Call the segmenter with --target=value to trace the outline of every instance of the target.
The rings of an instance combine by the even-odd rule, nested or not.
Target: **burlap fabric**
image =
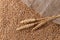
[[[38,14],[32,9],[28,7],[19,0],[0,0],[0,40],[60,40],[60,25],[56,24],[52,22],[49,22],[37,30],[33,32],[31,32],[31,30],[32,28],[25,29],[20,31],[16,31],[16,27],[17,28],[21,26],[20,21],[25,19],[32,18],[41,18],[39,14]]]

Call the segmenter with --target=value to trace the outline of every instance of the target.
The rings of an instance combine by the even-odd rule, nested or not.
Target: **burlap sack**
[[[21,26],[20,21],[25,19],[32,18],[41,18],[40,15],[35,12],[35,11],[28,7],[23,3],[19,0],[0,0],[0,40],[60,40],[60,25],[56,24],[52,22],[50,22],[46,24],[37,30],[33,32],[31,32],[31,30],[32,28],[25,29],[20,31],[16,31],[16,27],[17,28]]]

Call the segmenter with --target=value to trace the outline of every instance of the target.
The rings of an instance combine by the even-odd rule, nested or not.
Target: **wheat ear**
[[[43,25],[44,23],[43,21],[41,24],[40,22],[37,26],[32,29],[32,31],[36,30],[37,29]]]
[[[54,19],[60,16],[60,15],[56,16],[48,17],[38,19],[26,19],[20,22],[21,23],[26,23],[24,24],[31,22],[33,22],[45,19],[46,18],[46,19],[49,18],[53,18]]]
[[[20,22],[21,23],[26,23],[24,24],[31,22],[35,22],[37,20],[35,19],[26,19]]]
[[[40,20],[43,21],[39,23],[41,24],[39,24],[31,30],[33,31],[37,29],[46,23],[50,21],[60,17],[60,15],[56,15],[58,16],[54,16],[45,18],[45,20]]]
[[[15,30],[20,30],[31,27],[35,25],[36,24],[38,23],[30,23],[32,24],[28,24],[20,27]]]

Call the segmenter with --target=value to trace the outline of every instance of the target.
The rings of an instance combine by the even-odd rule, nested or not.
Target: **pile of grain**
[[[0,33],[1,37],[0,35],[0,40],[60,40],[60,25],[56,24],[52,22],[50,22],[46,24],[39,29],[33,32],[30,31],[32,28],[25,29],[20,31],[16,31],[16,28],[21,26],[20,21],[25,19],[32,18],[40,18],[40,15],[35,12],[35,11],[28,7],[19,0],[4,0],[0,1]]]

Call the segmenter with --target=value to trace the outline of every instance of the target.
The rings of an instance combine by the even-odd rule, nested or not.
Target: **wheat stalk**
[[[60,17],[60,15],[56,15],[58,16],[47,17],[38,19],[27,19],[20,22],[21,23],[26,23],[24,24],[28,23],[33,22],[33,23],[22,26],[16,29],[16,30],[20,30],[31,27],[31,26],[35,25],[37,26],[33,28],[32,31],[37,29],[46,23],[55,19]],[[40,24],[36,25],[38,23],[34,23],[36,22],[38,21],[39,23]]]
[[[45,18],[45,20],[41,20],[40,24],[39,24],[31,30],[33,31],[37,29],[46,23],[50,21],[60,17],[60,15],[56,16],[54,16]]]

